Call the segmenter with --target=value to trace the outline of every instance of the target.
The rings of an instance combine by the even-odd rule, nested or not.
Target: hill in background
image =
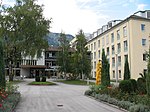
[[[59,39],[60,37],[60,33],[49,33],[46,37],[48,41],[49,46],[53,46],[56,47],[60,45]],[[70,42],[74,37],[72,35],[68,34],[66,34],[66,36],[69,41]]]

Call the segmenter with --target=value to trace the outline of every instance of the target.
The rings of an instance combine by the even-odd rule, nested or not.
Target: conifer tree
[[[102,73],[101,80],[101,84],[105,86],[109,86],[110,84],[110,79],[109,68],[109,64],[105,54],[104,48],[102,51]]]
[[[124,71],[124,80],[126,80],[130,79],[130,73],[129,66],[128,59],[125,60]]]

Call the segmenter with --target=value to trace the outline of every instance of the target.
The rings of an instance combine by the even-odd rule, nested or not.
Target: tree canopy
[[[5,8],[4,6],[3,9],[0,15],[0,38],[2,38],[4,43],[4,45],[5,59],[9,62],[7,63],[11,63],[15,62],[16,59],[21,58],[21,56],[28,56],[34,57],[35,55],[40,58],[42,50],[48,47],[48,43],[44,37],[48,34],[50,26],[51,20],[52,19],[46,19],[43,15],[43,6],[37,5],[35,2],[35,0],[16,0],[16,4],[14,6]]]

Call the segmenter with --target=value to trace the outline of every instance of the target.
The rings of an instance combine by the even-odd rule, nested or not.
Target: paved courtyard
[[[26,84],[34,80],[32,79],[26,79],[25,82],[19,84],[19,91],[21,92],[22,96],[21,100],[15,110],[15,112],[122,112],[122,111],[99,102],[85,96],[84,95],[84,91],[88,89],[88,86],[83,86],[69,85],[58,83],[58,85],[52,86],[31,86]]]

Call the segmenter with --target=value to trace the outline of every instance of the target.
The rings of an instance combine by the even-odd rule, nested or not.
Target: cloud
[[[64,31],[65,33],[69,33],[75,35],[81,28],[86,34],[86,32],[90,33],[94,31],[94,30],[98,28],[98,19],[101,18],[106,18],[107,16],[102,14],[97,15],[97,13],[92,10],[88,9],[81,9],[79,5],[76,4],[78,3],[74,0],[40,0],[39,3],[45,5],[44,8],[44,14],[46,18],[51,18],[51,16],[53,20],[52,27],[50,30],[52,32],[59,32]],[[83,0],[82,0],[83,2],[85,1]]]
[[[147,5],[148,4],[138,4],[137,9],[138,10],[144,10]]]

